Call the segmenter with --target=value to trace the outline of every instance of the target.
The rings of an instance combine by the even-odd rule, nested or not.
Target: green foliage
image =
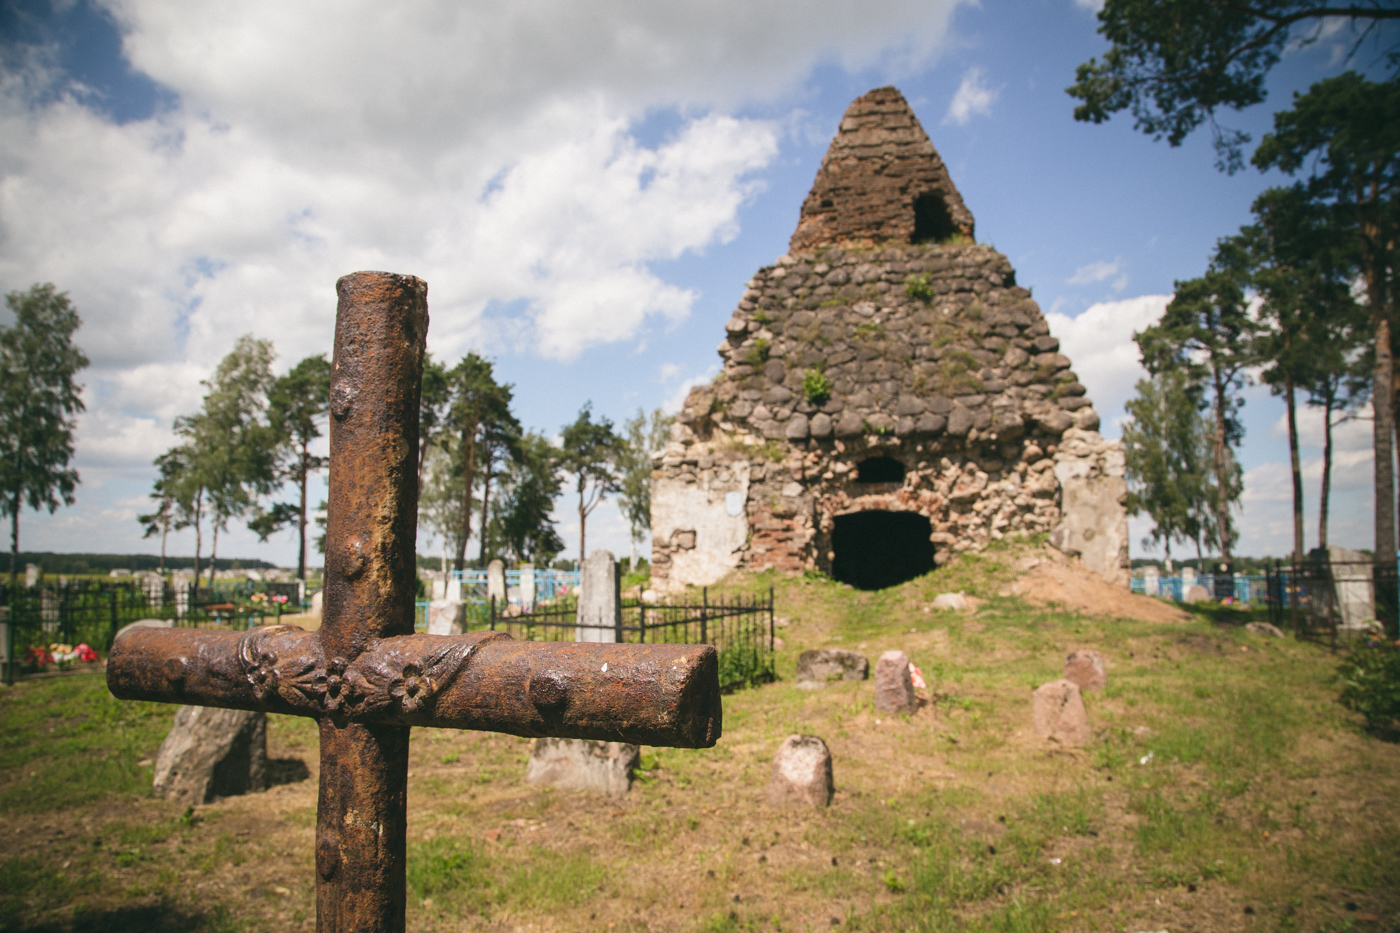
[[[1107,0],[1099,14],[1099,33],[1112,44],[1101,63],[1097,58],[1077,66],[1076,81],[1066,92],[1083,102],[1074,109],[1075,120],[1102,123],[1118,111],[1131,110],[1138,130],[1176,146],[1205,121],[1212,127],[1220,168],[1233,171],[1243,166],[1241,150],[1249,135],[1220,128],[1215,121],[1217,108],[1243,109],[1266,99],[1265,77],[1291,43],[1305,44],[1318,40],[1324,18],[1348,19],[1364,33],[1398,14],[1388,5],[1334,7],[1297,0],[1266,0],[1256,3],[1220,3],[1209,0]]]
[[[819,369],[808,369],[804,372],[802,389],[805,400],[814,405],[822,405],[830,399],[832,391],[832,385],[826,374]]]
[[[751,346],[745,358],[747,363],[756,369],[761,367],[769,358],[770,342],[764,338],[756,338]]]
[[[906,280],[905,287],[906,295],[917,300],[927,303],[932,300],[934,294],[928,274],[912,276]]]
[[[670,437],[670,428],[675,419],[658,408],[648,415],[640,409],[633,418],[624,423],[618,462],[620,478],[619,489],[619,504],[629,524],[629,528],[634,546],[644,538],[651,525],[650,505],[651,493],[652,458],[664,448]]]
[[[1127,503],[1130,514],[1149,514],[1155,525],[1143,545],[1163,543],[1169,557],[1173,544],[1213,538],[1209,468],[1209,454],[1206,426],[1193,400],[1186,374],[1180,370],[1167,370],[1137,383],[1137,396],[1124,405],[1131,419],[1122,429],[1130,494]]]
[[[562,486],[559,470],[560,452],[544,435],[528,431],[519,439],[500,481],[496,507],[492,513],[490,537],[501,544],[507,554],[517,561],[533,561],[537,567],[547,566],[565,546],[556,529],[551,513]]]
[[[89,361],[71,340],[82,321],[66,294],[47,284],[36,284],[24,292],[9,292],[4,301],[14,317],[14,324],[0,328],[0,516],[9,516],[11,525],[10,577],[12,586],[17,569],[19,514],[24,507],[54,511],[61,503],[72,505],[79,475],[69,464],[73,455],[76,414],[85,409],[76,375]]]
[[[1400,649],[1390,646],[1370,647],[1360,643],[1346,654],[1339,668],[1339,677],[1343,687],[1340,698],[1343,705],[1363,715],[1368,728],[1375,732],[1392,737],[1400,735]]]
[[[762,325],[770,324],[775,319],[769,314],[763,310],[759,310],[754,312],[751,316],[754,321]]]
[[[562,430],[563,468],[576,477],[577,509],[580,526],[579,552],[581,561],[586,557],[586,519],[607,494],[620,491],[619,460],[624,450],[624,441],[615,432],[611,420],[604,417],[596,421],[592,420],[591,401],[581,408],[576,420]]]

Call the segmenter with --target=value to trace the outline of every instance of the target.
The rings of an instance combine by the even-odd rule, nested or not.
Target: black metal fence
[[[1285,564],[1280,560],[1266,570],[1266,601],[1271,622],[1281,628],[1290,629],[1299,637],[1336,643],[1339,633],[1365,633],[1367,622],[1379,623],[1381,635],[1390,638],[1400,637],[1400,568],[1395,560],[1355,561],[1337,561],[1319,559]]]
[[[638,600],[623,600],[619,619],[613,626],[584,626],[607,634],[607,641],[634,643],[713,644],[719,653],[720,681],[724,690],[774,679],[774,595],[771,587],[766,596],[738,596],[711,598],[704,587],[699,603],[648,603]],[[507,632],[517,639],[543,641],[574,641],[580,633],[576,605],[554,606],[523,612],[499,610],[493,598],[488,612],[479,617],[468,616],[464,624],[468,631],[489,630]]]
[[[245,628],[285,612],[297,612],[296,584],[274,583],[221,585],[213,588],[189,586],[179,590],[167,580],[139,578],[127,581],[81,580],[27,587],[0,585],[5,643],[0,650],[0,678],[10,684],[19,671],[47,666],[36,663],[54,643],[75,646],[86,644],[104,657],[118,632],[125,625],[143,619],[169,619],[184,627]],[[255,594],[262,594],[262,603],[251,602]],[[284,597],[285,603],[269,597]]]

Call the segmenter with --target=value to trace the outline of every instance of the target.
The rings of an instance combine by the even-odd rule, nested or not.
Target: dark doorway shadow
[[[918,577],[934,569],[934,548],[930,538],[932,530],[927,517],[912,512],[864,511],[836,517],[832,540],[832,549],[835,555],[832,565],[832,577],[862,590],[882,589]]]

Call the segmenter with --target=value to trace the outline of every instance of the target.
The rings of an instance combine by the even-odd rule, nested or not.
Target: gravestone
[[[591,553],[582,563],[576,622],[576,641],[610,643],[617,641],[616,631],[621,622],[620,587],[620,575],[616,560],[609,550],[598,549]]]
[[[615,797],[625,796],[630,788],[633,774],[640,763],[640,747],[634,744],[574,739],[542,738],[536,740],[527,765],[526,782],[551,786],[562,790],[600,794]]]
[[[1251,633],[1263,636],[1282,638],[1285,636],[1284,632],[1277,627],[1270,623],[1256,621],[1246,624],[1245,630]]]
[[[875,679],[875,708],[877,712],[891,714],[911,714],[917,710],[917,698],[915,694],[907,655],[899,651],[885,651],[877,661]]]
[[[832,759],[828,748],[823,740],[816,736],[790,735],[779,748],[774,758],[768,793],[769,802],[775,806],[797,805],[812,806],[828,806],[834,791]]]
[[[1180,575],[1182,583],[1183,589],[1196,585],[1197,575],[1195,568],[1187,566],[1182,568]]]
[[[534,608],[536,595],[536,582],[535,569],[533,563],[523,563],[520,567],[520,582],[521,604],[522,611],[529,612]]]
[[[1065,679],[1075,684],[1082,690],[1102,690],[1107,686],[1106,663],[1102,653],[1090,650],[1079,650],[1068,655],[1065,664]]]
[[[1183,578],[1183,589],[1182,602],[1188,604],[1194,604],[1210,600],[1210,592],[1204,587],[1194,583],[1187,585]]]
[[[1160,595],[1160,577],[1158,568],[1154,565],[1148,565],[1144,570],[1144,594],[1151,597],[1156,597]]]
[[[46,587],[41,590],[41,622],[42,630],[49,635],[57,633],[60,622],[60,597],[54,590]]]
[[[1375,618],[1373,567],[1370,557],[1361,552],[1332,545],[1324,553],[1320,549],[1313,552],[1323,560],[1329,562],[1336,604],[1340,630],[1356,632],[1366,630]]]
[[[31,563],[27,563],[25,567],[25,586],[31,588],[38,585],[41,573],[39,565]]]
[[[153,786],[156,795],[187,806],[207,804],[217,798],[264,791],[267,787],[266,718],[265,713],[195,706],[180,706],[177,711],[173,726],[157,753]]]
[[[1069,680],[1058,680],[1044,684],[1033,692],[1033,724],[1036,735],[1069,746],[1082,746],[1090,740],[1090,733],[1087,714],[1079,687]]]
[[[160,608],[164,602],[164,580],[159,574],[147,574],[142,581],[142,586],[149,608]]]
[[[447,582],[442,576],[434,576],[431,580],[431,584],[430,597],[432,601],[444,600],[446,596]]]
[[[444,600],[436,600],[429,603],[428,612],[428,634],[435,635],[459,635],[464,633],[464,604],[458,601]]]
[[[445,599],[458,602],[462,601],[462,580],[453,573],[446,582],[445,593]]]
[[[500,559],[494,559],[488,563],[487,572],[487,600],[494,600],[498,610],[504,610],[507,600],[507,592],[504,565]]]
[[[868,678],[869,660],[857,652],[839,649],[810,649],[801,653],[798,659],[796,673],[797,687],[805,689],[817,689],[832,681],[860,681]]]
[[[119,629],[114,638],[114,642],[127,632],[135,629],[144,628],[172,628],[175,620],[150,618],[138,620],[128,624]]]
[[[623,796],[629,790],[633,774],[640,760],[640,747],[636,744],[563,738],[539,739],[533,747],[526,771],[526,782],[549,785],[564,790],[600,793],[610,796]],[[619,568],[611,552],[601,549],[591,553],[583,563],[576,623],[576,642],[612,643],[617,641],[617,627],[621,621]]]
[[[189,613],[193,583],[192,579],[181,575],[176,575],[172,581],[173,592],[177,618],[183,618]]]

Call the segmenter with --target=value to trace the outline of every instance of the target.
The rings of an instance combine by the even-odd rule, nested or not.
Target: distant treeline
[[[20,552],[17,562],[21,568],[30,563],[38,565],[45,574],[79,575],[84,574],[105,574],[114,569],[141,570],[158,570],[162,564],[159,555],[141,554],[67,554],[47,552]],[[221,559],[216,562],[218,570],[263,569],[275,569],[278,565],[259,559]],[[164,561],[166,570],[193,569],[195,558],[168,557]],[[209,566],[206,559],[200,566]]]

